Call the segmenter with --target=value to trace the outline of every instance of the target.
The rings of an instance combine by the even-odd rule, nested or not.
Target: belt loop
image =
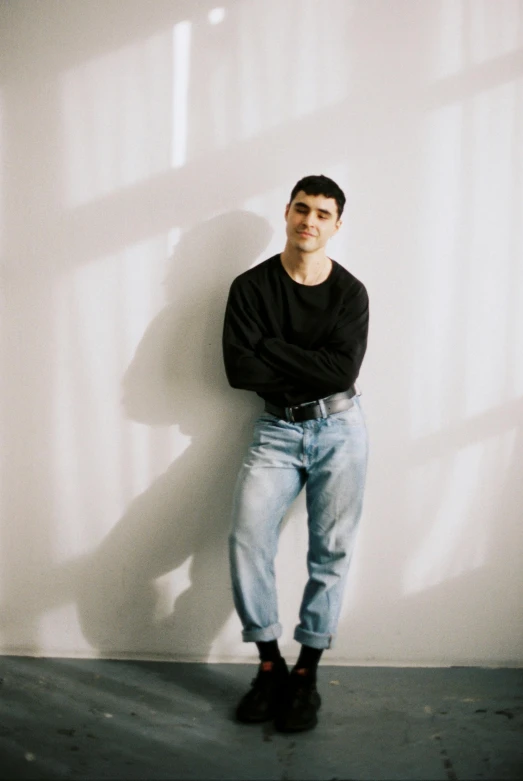
[[[324,399],[318,399],[318,404],[320,408],[321,414],[323,419],[325,419],[329,416],[326,410],[325,403]]]
[[[292,410],[292,407],[286,407],[285,410],[286,418],[287,422],[294,422],[294,418]]]

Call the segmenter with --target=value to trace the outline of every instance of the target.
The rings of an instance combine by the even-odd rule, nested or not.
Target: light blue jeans
[[[233,521],[229,541],[231,572],[234,603],[243,626],[243,641],[248,642],[267,641],[280,638],[282,631],[278,616],[274,562],[282,520],[290,505],[305,484],[308,519],[308,575],[294,637],[298,642],[319,649],[331,647],[338,623],[344,587],[362,509],[368,450],[367,433],[359,397],[354,397],[352,406],[347,410],[321,419],[292,424],[265,412],[256,421],[253,439],[239,473],[233,498]]]

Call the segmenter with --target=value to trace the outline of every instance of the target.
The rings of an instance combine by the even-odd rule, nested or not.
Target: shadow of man
[[[272,237],[267,221],[247,211],[234,211],[199,224],[183,235],[174,252],[165,284],[168,303],[149,326],[123,379],[123,405],[128,418],[148,425],[177,426],[182,435],[191,439],[188,447],[146,491],[133,500],[128,509],[94,553],[89,562],[78,600],[80,623],[87,639],[104,653],[137,654],[173,653],[184,658],[207,659],[214,639],[232,611],[227,554],[230,501],[244,446],[249,438],[256,401],[252,394],[240,394],[229,388],[222,365],[221,340],[223,318],[228,291],[233,278],[252,264]],[[176,598],[168,617],[157,615],[165,595],[156,579],[183,566],[188,567],[190,586]]]

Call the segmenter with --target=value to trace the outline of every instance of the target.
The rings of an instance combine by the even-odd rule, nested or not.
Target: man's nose
[[[314,215],[311,213],[304,215],[303,220],[303,225],[306,227],[313,227],[315,226],[315,222]]]

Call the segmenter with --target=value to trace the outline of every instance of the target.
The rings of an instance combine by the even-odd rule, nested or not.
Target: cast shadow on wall
[[[253,264],[269,243],[272,231],[265,219],[248,212],[235,210],[199,224],[183,235],[174,251],[166,281],[167,304],[146,330],[123,380],[123,406],[127,418],[149,425],[178,426],[181,433],[192,438],[188,447],[148,489],[133,500],[128,509],[94,553],[89,566],[90,575],[78,598],[80,624],[88,641],[104,653],[169,654],[206,659],[216,636],[233,610],[228,573],[227,546],[231,496],[242,453],[250,437],[252,420],[259,405],[254,395],[230,390],[223,370],[221,344],[223,317],[228,291],[233,278]],[[189,586],[174,599],[174,606],[165,610],[166,595],[156,580],[184,565]]]

